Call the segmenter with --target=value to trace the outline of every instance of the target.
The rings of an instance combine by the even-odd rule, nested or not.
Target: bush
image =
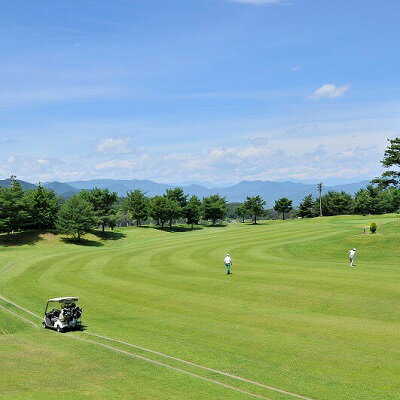
[[[376,231],[377,229],[377,224],[373,222],[370,224],[370,230],[373,235]]]

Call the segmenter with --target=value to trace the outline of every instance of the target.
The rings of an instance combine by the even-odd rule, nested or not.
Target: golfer
[[[228,253],[224,259],[224,263],[226,268],[226,274],[231,274],[230,269],[232,265],[232,260],[229,253]]]
[[[354,265],[354,260],[356,252],[356,248],[351,249],[353,250],[349,250],[349,257],[350,263],[350,267],[353,267]]]

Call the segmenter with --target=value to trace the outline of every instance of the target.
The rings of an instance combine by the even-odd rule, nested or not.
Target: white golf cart
[[[59,298],[53,298],[48,300],[47,303],[42,324],[45,329],[48,328],[57,330],[59,332],[63,332],[67,330],[75,329],[80,327],[81,323],[79,319],[82,313],[82,309],[76,306],[76,302],[78,301],[78,297],[61,297]],[[48,311],[50,303],[59,303],[59,308],[55,307]]]

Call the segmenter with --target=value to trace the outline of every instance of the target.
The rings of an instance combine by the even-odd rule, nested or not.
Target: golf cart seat
[[[53,298],[48,300],[44,314],[43,322],[42,324],[44,328],[50,328],[55,329],[60,332],[63,332],[68,329],[75,329],[81,326],[81,322],[79,319],[82,313],[82,309],[79,307],[77,307],[75,302],[78,301],[78,297],[61,297],[59,298]],[[47,311],[49,306],[52,303],[59,303],[61,310],[57,308],[53,308],[49,311]]]

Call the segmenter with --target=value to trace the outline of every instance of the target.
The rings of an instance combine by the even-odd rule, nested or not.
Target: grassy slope
[[[174,233],[145,228],[121,229],[119,240],[100,240],[94,236],[83,246],[60,242],[58,237],[31,234],[32,238],[20,237],[18,246],[0,247],[0,294],[41,315],[46,298],[62,295],[80,295],[88,331],[120,339],[317,399],[332,400],[346,399],[387,400],[396,398],[400,388],[398,378],[400,371],[400,290],[400,224],[395,216],[373,217],[379,228],[376,235],[362,235],[362,229],[372,218],[355,216],[289,221],[268,221],[256,226],[237,224],[221,227]],[[54,388],[61,388],[60,398],[156,398],[175,399],[186,398],[205,399],[209,398],[240,399],[249,397],[215,385],[60,335],[32,328],[0,310],[0,340],[1,362],[9,373],[0,376],[0,387],[5,388],[6,398],[23,398],[26,389],[30,388],[33,398],[52,398]],[[291,397],[262,390],[202,371],[204,376],[260,393],[277,400]],[[225,276],[222,260],[228,250],[234,261],[233,276]],[[357,268],[347,268],[347,248],[358,247]],[[68,381],[77,382],[76,388],[69,386]],[[27,239],[35,245],[23,244]],[[200,370],[185,368],[196,373]]]

